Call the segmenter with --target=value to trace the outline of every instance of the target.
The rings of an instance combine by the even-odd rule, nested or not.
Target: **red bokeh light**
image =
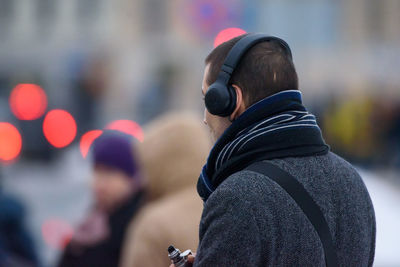
[[[32,120],[37,119],[43,115],[47,107],[47,98],[46,94],[43,89],[39,86],[34,84],[19,84],[12,90],[9,101],[10,106],[13,113],[18,119],[25,120]]]
[[[55,109],[51,111],[46,114],[43,124],[43,131],[45,136],[49,143],[55,147],[60,148],[68,146],[72,142],[76,136],[77,130],[77,126],[75,120],[71,114],[64,110]]]
[[[72,226],[68,223],[60,219],[53,218],[45,221],[42,225],[42,235],[45,242],[51,248],[60,250],[64,249],[71,239],[73,235],[73,230]]]
[[[127,134],[131,135],[137,139],[141,142],[143,141],[144,137],[144,135],[142,129],[140,125],[133,121],[129,120],[117,120],[112,122],[105,127],[107,129],[120,131]]]
[[[247,32],[242,29],[238,28],[228,28],[219,32],[216,37],[214,41],[214,48],[223,43],[235,37],[242,35],[246,33]]]
[[[4,122],[0,122],[0,161],[8,162],[13,160],[19,156],[22,146],[22,139],[20,134],[16,127],[9,123]]]
[[[102,130],[92,130],[87,132],[83,135],[82,136],[80,142],[80,150],[83,157],[86,158],[87,155],[89,151],[90,147],[94,140],[100,136],[103,132]]]

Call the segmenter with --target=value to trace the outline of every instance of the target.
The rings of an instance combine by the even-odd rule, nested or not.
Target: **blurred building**
[[[24,161],[4,175],[18,186],[34,206],[34,227],[40,236],[41,222],[47,217],[59,214],[78,219],[77,203],[82,204],[87,192],[82,185],[82,165],[89,164],[81,160],[79,151],[56,150],[43,138],[42,127],[43,117],[33,121],[19,121],[10,111],[8,100],[11,91],[18,83],[36,83],[46,91],[48,98],[48,109],[59,108],[68,110],[76,118],[78,126],[78,140],[83,132],[92,129],[101,129],[113,119],[130,119],[142,123],[167,110],[189,110],[202,112],[201,85],[205,57],[212,48],[213,39],[220,30],[229,27],[239,27],[251,32],[263,32],[284,38],[291,46],[305,102],[317,114],[325,133],[325,137],[335,151],[360,164],[400,164],[400,76],[398,72],[400,66],[400,0],[305,0],[301,1],[281,0],[170,0],[0,0],[0,121],[11,122],[20,129],[23,141],[22,157],[49,159],[58,151],[66,152],[57,164],[40,164]],[[47,263],[54,259],[54,253],[42,242],[41,253]]]
[[[23,82],[37,83],[43,87],[48,95],[49,108],[61,108],[69,110],[77,119],[79,135],[88,130],[102,127],[113,119],[122,118],[145,122],[165,110],[186,109],[201,111],[200,88],[204,58],[212,48],[212,41],[217,32],[227,27],[240,27],[248,31],[264,32],[283,37],[291,45],[300,79],[300,86],[310,102],[333,95],[344,95],[379,91],[400,97],[398,87],[400,80],[397,70],[400,66],[400,2],[396,0],[373,0],[325,1],[309,0],[298,2],[286,0],[280,1],[208,0],[175,0],[171,1],[151,0],[0,0],[0,102],[5,103],[11,89],[17,84]],[[23,148],[28,151],[43,151],[46,143],[40,135],[41,120],[21,125],[38,137],[30,137]],[[13,120],[12,114],[2,109],[1,119]]]

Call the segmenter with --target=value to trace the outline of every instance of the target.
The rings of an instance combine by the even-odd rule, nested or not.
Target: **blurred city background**
[[[39,259],[43,266],[52,266],[57,261],[61,248],[58,236],[72,229],[90,204],[91,161],[85,157],[88,148],[83,137],[97,135],[93,130],[112,128],[128,132],[141,141],[143,137],[140,127],[167,111],[190,112],[198,114],[200,124],[204,108],[201,98],[201,85],[205,56],[212,50],[216,36],[226,28],[239,28],[249,32],[261,32],[284,38],[291,46],[305,105],[317,115],[325,138],[332,150],[357,166],[365,181],[375,205],[377,220],[376,266],[400,266],[399,232],[397,225],[400,220],[400,15],[400,0],[305,0],[301,1],[279,0],[170,0],[0,0],[0,144],[4,149],[0,148],[0,183],[2,190],[21,200],[25,206],[27,227],[32,234]]]

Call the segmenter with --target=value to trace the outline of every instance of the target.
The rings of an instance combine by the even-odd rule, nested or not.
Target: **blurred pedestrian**
[[[144,207],[132,223],[126,240],[121,265],[122,267],[167,266],[171,263],[167,256],[167,247],[172,244],[180,248],[196,249],[198,242],[198,226],[202,209],[202,202],[196,193],[195,186],[198,174],[211,146],[209,137],[205,128],[197,117],[192,115],[185,115],[172,114],[161,116],[146,127],[145,134],[146,138],[139,148],[141,161],[148,183],[149,204]]]
[[[122,244],[126,229],[129,223],[138,211],[142,204],[144,199],[144,191],[143,184],[134,152],[134,146],[131,137],[121,133],[110,131],[104,133],[93,142],[93,158],[94,162],[93,173],[93,188],[94,202],[92,207],[85,219],[78,226],[70,242],[67,246],[59,262],[59,266],[118,266],[120,257]]]
[[[33,240],[25,224],[26,222],[26,207],[17,197],[7,193],[1,182],[1,176],[0,178],[0,266],[40,266],[39,261]]]
[[[0,266],[27,266],[25,267],[34,266],[39,266],[39,263],[34,245],[33,240],[25,225],[25,219],[26,211],[24,206],[16,197],[6,194],[0,186]]]

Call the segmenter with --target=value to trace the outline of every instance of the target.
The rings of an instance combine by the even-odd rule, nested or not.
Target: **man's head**
[[[290,56],[282,45],[276,40],[264,41],[255,45],[246,52],[233,72],[230,81],[230,83],[235,90],[237,98],[236,103],[236,107],[232,114],[228,117],[221,117],[210,114],[206,109],[205,112],[204,122],[209,126],[215,140],[230,126],[231,122],[247,109],[248,107],[262,99],[281,91],[298,89],[298,80],[295,68]],[[202,90],[203,94],[205,95],[210,85],[216,81],[222,65],[233,46],[241,39],[248,35],[246,34],[232,39],[216,47],[207,57],[205,61],[206,66],[203,79]]]
[[[95,140],[93,146],[93,158],[94,162],[93,181],[93,191],[96,205],[101,209],[109,211],[119,206],[135,192],[141,185],[136,160],[134,156],[133,146],[131,137],[121,133],[111,131],[105,133]]]

